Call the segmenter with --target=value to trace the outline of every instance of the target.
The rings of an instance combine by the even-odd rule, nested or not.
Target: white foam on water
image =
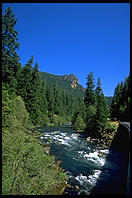
[[[63,137],[60,135],[55,135],[54,137],[59,138]]]
[[[101,170],[94,170],[94,174],[93,177],[98,178],[101,172]]]
[[[94,170],[94,174],[92,175],[90,175],[88,176],[89,180],[88,178],[88,183],[90,183],[92,187],[92,189],[95,185],[97,181],[97,180],[99,177],[101,173],[101,170]]]
[[[100,150],[100,152],[107,154],[109,153],[109,149],[102,149],[104,150]]]
[[[82,186],[85,181],[86,183],[88,179],[87,176],[82,176],[84,175],[80,174],[74,178],[78,181],[79,181],[79,182]]]
[[[105,158],[103,157],[99,157],[99,151],[95,151],[95,152],[87,154],[84,154],[84,158],[86,158],[91,161],[101,166],[103,166],[105,163]]]
[[[85,152],[83,151],[78,151],[79,154],[83,154]]]
[[[64,139],[68,140],[72,139],[69,137],[64,137]]]
[[[66,136],[68,134],[66,133],[61,133],[61,136]]]
[[[78,135],[77,134],[73,134],[70,136],[74,139],[78,139]]]
[[[54,134],[55,133],[60,133],[60,131],[53,131],[52,133]]]
[[[41,135],[40,139],[44,139],[43,135],[42,137]]]
[[[96,158],[97,160],[98,156],[98,152],[96,150],[95,152],[87,154],[84,154],[84,157],[92,158]]]
[[[99,177],[101,173],[101,170],[94,170],[93,173],[93,175],[86,176],[81,174],[77,175],[75,178],[78,182],[79,180],[80,186],[81,184],[84,188],[85,186],[85,189],[89,191],[90,190],[94,187],[97,181],[97,180]],[[90,187],[89,185],[90,183]]]
[[[58,141],[62,143],[60,144],[69,145],[68,142],[63,139],[59,139]]]
[[[51,136],[50,134],[43,134],[44,137]]]

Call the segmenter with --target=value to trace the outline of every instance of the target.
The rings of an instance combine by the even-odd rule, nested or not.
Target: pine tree
[[[16,51],[19,47],[19,43],[16,41],[18,40],[17,35],[18,33],[14,28],[16,24],[17,20],[16,20],[11,8],[9,7],[5,10],[5,14],[2,17],[2,80],[5,84],[6,82],[6,86],[9,90],[9,87],[11,92],[16,91],[17,87],[17,82],[18,72],[21,66],[19,62],[19,58],[20,59]]]
[[[31,87],[31,94],[29,99],[28,99],[30,102],[30,114],[32,121],[34,124],[38,124],[39,122],[39,121],[41,114],[40,99],[40,82],[39,71],[39,67],[38,63],[36,63],[33,69],[32,74]]]
[[[30,101],[29,101],[31,97],[32,87],[31,88],[32,82],[32,76],[33,70],[32,66],[33,62],[33,57],[32,55],[30,59],[24,67],[22,67],[21,72],[19,76],[18,83],[18,91],[20,95],[23,99],[26,105],[26,107],[29,113],[30,109]]]
[[[84,100],[86,112],[85,114],[86,116],[86,132],[90,134],[88,135],[92,135],[94,133],[95,123],[95,114],[96,112],[95,101],[96,103],[95,98],[95,92],[94,88],[95,86],[94,81],[93,74],[91,71],[89,75],[88,73],[87,79],[87,83],[86,83],[87,85],[85,93],[85,97]]]
[[[93,72],[89,72],[91,73],[89,75],[88,73],[87,80],[86,86],[87,85],[85,92],[85,96],[84,101],[86,106],[86,110],[90,105],[94,105],[95,103],[94,86],[95,87],[94,83]]]
[[[98,79],[97,86],[95,91],[96,93],[96,105],[98,106],[96,106],[95,127],[95,133],[99,138],[101,134],[101,133],[105,128],[107,123],[108,113],[108,108],[107,103],[102,90],[101,85],[101,81],[99,77]]]
[[[48,85],[46,91],[46,96],[48,104],[48,116],[52,121],[52,118],[54,114],[54,106],[55,102],[54,99],[54,95],[53,86],[52,85]]]
[[[41,83],[40,81],[41,85],[40,83],[40,98],[39,96],[40,101],[41,113],[47,115],[48,111],[48,104],[46,96],[46,85],[44,79]]]
[[[119,82],[115,88],[112,102],[111,107],[111,116],[112,120],[116,118],[116,119],[124,121],[129,121],[130,119],[130,74],[126,79],[125,77],[124,83],[122,80],[120,83]]]
[[[86,124],[85,123],[81,116],[78,114],[75,120],[74,127],[75,130],[84,130],[86,128]]]

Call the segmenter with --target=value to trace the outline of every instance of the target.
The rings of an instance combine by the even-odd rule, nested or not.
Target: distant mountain
[[[58,86],[60,88],[66,91],[71,93],[71,94],[75,96],[82,97],[82,98],[84,97],[85,89],[80,85],[78,80],[76,76],[74,74],[66,75],[61,76],[48,73],[44,72],[40,72],[40,77],[43,81],[44,79],[46,83],[52,84],[52,85],[56,83]]]
[[[107,103],[110,109],[112,101],[112,96],[105,96]]]
[[[63,75],[61,76],[48,73],[44,72],[40,72],[40,77],[43,81],[44,79],[46,83],[51,84],[52,84],[52,85],[56,83],[58,86],[60,88],[72,94],[73,95],[83,99],[84,97],[85,92],[85,88],[81,85],[80,86],[79,81],[77,77],[73,74],[67,75]],[[106,96],[105,98],[106,98],[109,108],[110,106],[112,101],[112,97],[111,96],[109,97]]]

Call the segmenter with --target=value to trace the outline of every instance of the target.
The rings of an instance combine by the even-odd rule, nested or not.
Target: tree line
[[[36,133],[36,137],[30,136],[26,129],[30,129],[34,126],[42,126],[50,124],[63,124],[67,122],[72,122],[73,127],[77,130],[84,131],[91,136],[101,138],[101,133],[110,127],[109,122],[109,118],[113,119],[130,120],[130,75],[125,80],[125,81],[118,84],[115,90],[110,110],[108,106],[101,86],[101,81],[99,77],[98,79],[96,87],[92,71],[87,76],[87,85],[84,99],[80,97],[76,97],[59,87],[57,83],[46,83],[45,79],[40,79],[38,62],[37,61],[33,67],[33,55],[24,66],[21,65],[20,58],[16,52],[20,45],[18,41],[18,32],[14,29],[17,22],[11,8],[7,8],[4,15],[2,17],[2,131],[2,180],[2,186],[3,194],[36,194],[40,195],[49,194],[60,194],[62,188],[64,188],[64,181],[66,177],[65,173],[56,165],[54,157],[44,154],[44,150],[37,139],[40,134]]]
[[[66,122],[71,121],[75,128],[76,129],[84,129],[90,133],[95,134],[99,134],[106,126],[108,122],[108,118],[129,119],[130,99],[130,76],[126,78],[124,82],[119,83],[115,89],[114,95],[112,101],[111,108],[110,110],[108,106],[101,87],[101,81],[99,77],[98,80],[97,85],[95,89],[94,77],[92,72],[88,73],[84,100],[80,97],[76,97],[69,93],[65,90],[59,88],[57,83],[46,83],[45,79],[40,79],[39,70],[39,65],[37,61],[33,68],[33,61],[34,57],[32,56],[23,67],[20,63],[20,58],[16,52],[20,45],[17,40],[18,40],[18,33],[14,28],[17,22],[11,8],[8,8],[2,18],[2,82],[9,93],[21,97],[24,102],[29,115],[30,122],[34,125],[47,125],[47,123],[62,124]],[[77,122],[75,122],[77,118]]]
[[[117,119],[117,120],[126,121],[130,121],[130,73],[129,76],[125,78],[125,80],[120,82],[120,84],[119,82],[115,88],[113,97],[111,107],[111,116],[112,120]]]
[[[82,123],[83,127],[83,129],[91,136],[100,138],[101,133],[106,127],[108,123],[109,117],[110,117],[108,103],[107,105],[106,99],[103,93],[101,86],[101,81],[99,77],[97,83],[96,89],[95,86],[93,72],[90,72],[87,77],[87,85],[85,93],[84,102],[84,107],[85,111],[80,113],[79,111],[77,114],[76,114],[74,119],[73,122],[74,123],[76,128],[77,122],[79,126],[79,122]],[[82,120],[83,118],[83,122]],[[78,121],[79,120],[81,121]]]
[[[101,86],[101,81],[99,77],[97,83],[96,89],[95,86],[93,74],[94,73],[90,72],[87,77],[87,85],[85,93],[84,104],[81,111],[76,113],[74,116],[73,120],[73,124],[75,129],[81,129],[88,133],[91,136],[101,138],[101,133],[105,130],[114,130],[110,124],[109,120],[114,121],[120,121],[118,120],[125,121],[129,121],[130,123],[130,74],[129,76],[125,78],[124,82],[122,81],[115,86],[114,94],[112,98],[112,102],[110,108],[108,105],[104,96]]]
[[[45,144],[41,144],[40,140],[41,134],[38,132],[32,133],[31,130],[34,124],[38,123],[38,120],[41,113],[40,108],[40,93],[43,97],[43,92],[40,88],[38,72],[38,63],[35,64],[34,68],[31,67],[33,60],[33,56],[23,68],[18,60],[20,59],[15,50],[18,49],[19,45],[17,41],[17,32],[14,28],[16,20],[12,11],[9,7],[5,12],[5,13],[2,17],[2,195],[61,195],[63,192],[66,185],[67,176],[63,170],[59,166],[55,161],[55,156],[47,154]]]
[[[16,51],[20,45],[17,41],[18,39],[18,33],[14,27],[16,24],[17,20],[16,20],[12,11],[9,7],[3,17],[2,22],[2,81],[4,85],[11,95],[13,93],[19,96],[21,96],[24,102],[30,118],[31,122],[35,125],[44,125],[48,123],[59,124],[70,121],[72,117],[75,112],[75,109],[80,107],[81,103],[80,98],[75,97],[71,94],[66,91],[59,88],[57,84],[51,84],[53,83],[47,84],[44,80],[40,79],[39,70],[39,65],[37,61],[33,68],[33,61],[34,57],[33,56],[27,61],[26,65],[22,66],[20,62],[20,58]]]

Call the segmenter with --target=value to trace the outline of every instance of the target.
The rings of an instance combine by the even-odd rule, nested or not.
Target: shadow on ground
[[[127,180],[128,161],[129,145],[129,135],[126,128],[120,125],[116,134],[113,140],[109,150],[109,154],[107,155],[106,162],[102,168],[102,171],[97,181],[95,186],[92,190],[91,194],[89,195],[122,195],[126,194]]]

